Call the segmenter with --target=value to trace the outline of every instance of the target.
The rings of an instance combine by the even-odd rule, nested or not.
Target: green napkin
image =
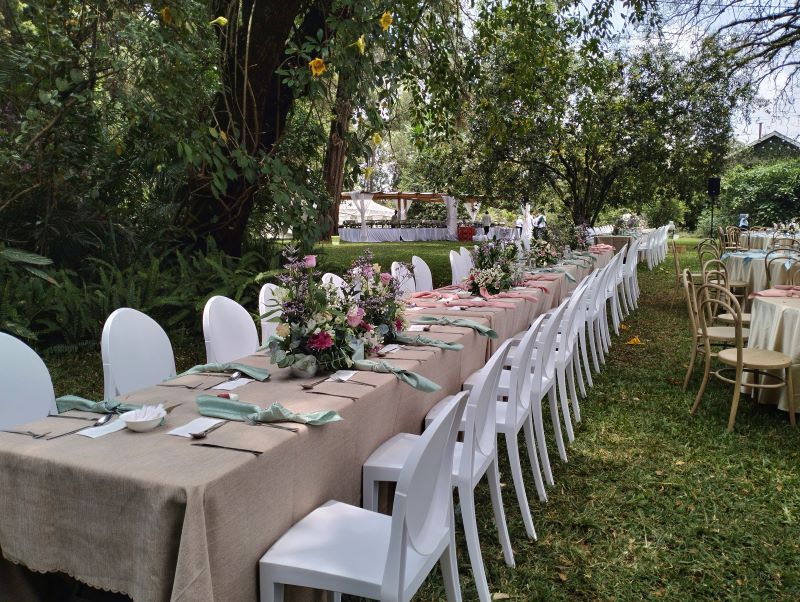
[[[437,317],[424,315],[413,319],[411,323],[416,324],[435,325],[458,326],[471,328],[482,335],[494,339],[498,338],[497,333],[489,327],[468,319],[458,318],[450,318],[445,316]]]
[[[193,374],[211,372],[231,372],[239,371],[243,374],[262,382],[270,379],[270,372],[266,369],[251,366],[239,363],[232,362],[219,364],[214,363],[195,366],[184,372],[166,380],[171,380],[180,377]]]
[[[459,343],[451,343],[421,335],[413,336],[401,333],[397,333],[394,337],[395,341],[406,345],[417,346],[432,346],[441,348],[447,350],[455,350],[459,351],[463,349],[463,345]]]
[[[117,400],[92,401],[81,397],[68,395],[56,399],[57,408],[59,413],[75,410],[104,414],[120,414],[129,411],[141,409],[142,405],[124,404]]]
[[[328,410],[306,413],[295,413],[276,402],[266,409],[256,405],[235,400],[230,400],[207,394],[201,394],[195,399],[201,415],[205,416],[252,423],[260,422],[264,423],[273,422],[293,422],[315,426],[322,425],[342,420],[341,416],[336,411]]]
[[[381,373],[392,373],[400,380],[416,389],[426,392],[433,392],[442,389],[439,385],[419,374],[393,366],[383,361],[376,361],[362,359],[354,361],[354,368],[358,370],[378,372]]]

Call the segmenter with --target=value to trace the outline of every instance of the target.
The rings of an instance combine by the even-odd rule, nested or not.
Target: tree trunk
[[[347,143],[346,139],[350,114],[352,108],[347,88],[348,83],[346,75],[340,74],[338,82],[335,109],[335,118],[331,121],[328,140],[323,167],[323,174],[326,188],[331,197],[332,202],[329,210],[330,226],[329,237],[338,233],[338,227],[340,200],[343,189],[344,170],[347,151]]]
[[[285,58],[285,47],[295,21],[309,7],[307,0],[217,0],[212,5],[212,18],[222,15],[228,19],[228,25],[220,30],[220,42],[223,54],[222,76],[223,91],[218,95],[214,109],[214,125],[227,134],[228,139],[222,150],[226,159],[237,146],[254,158],[261,151],[269,151],[282,135],[293,100],[292,92],[282,85],[280,77],[274,72]],[[212,192],[210,171],[203,169],[189,174],[189,196],[177,219],[201,244],[206,236],[212,236],[220,249],[232,255],[240,256],[248,221],[253,208],[257,184],[246,180],[234,160],[228,162],[238,176],[228,180],[225,192],[216,196]],[[321,12],[314,10],[307,13],[301,30],[304,34],[312,26],[314,32],[324,21]]]

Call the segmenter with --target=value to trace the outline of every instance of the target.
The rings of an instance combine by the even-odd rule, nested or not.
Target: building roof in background
[[[772,131],[759,139],[747,144],[747,147],[754,148],[758,147],[772,140],[779,140],[797,148],[800,149],[800,142],[797,141],[777,131]]]

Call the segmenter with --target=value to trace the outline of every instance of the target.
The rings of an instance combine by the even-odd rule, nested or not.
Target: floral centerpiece
[[[520,279],[521,273],[517,264],[518,256],[518,249],[514,243],[502,241],[498,242],[489,241],[478,245],[472,252],[473,266],[465,279],[465,285],[474,295],[480,295],[483,288],[493,295],[508,290]]]
[[[291,367],[297,376],[312,376],[319,370],[326,372],[353,366],[352,356],[359,348],[359,342],[352,325],[352,319],[348,319],[347,291],[342,292],[334,285],[321,283],[320,274],[315,270],[317,257],[311,254],[300,259],[290,247],[285,254],[287,260],[286,273],[279,278],[281,286],[275,293],[276,308],[265,313],[263,318],[280,313],[273,320],[279,323],[275,334],[267,343],[272,361],[280,367]]]
[[[351,289],[355,293],[346,314],[346,320],[355,331],[357,336],[363,344],[365,353],[374,353],[387,342],[391,341],[397,333],[407,327],[407,320],[403,312],[402,293],[399,282],[387,272],[382,272],[379,264],[375,263],[371,252],[367,250],[355,260],[348,272]]]
[[[632,213],[623,213],[621,217],[616,220],[614,224],[614,234],[628,234],[634,231],[638,231],[646,227],[646,223],[643,217]]]
[[[526,258],[531,265],[535,267],[541,267],[553,264],[558,261],[558,251],[552,243],[543,239],[531,239]]]

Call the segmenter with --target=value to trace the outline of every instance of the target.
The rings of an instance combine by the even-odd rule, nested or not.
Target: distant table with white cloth
[[[455,236],[450,236],[447,228],[437,227],[415,227],[411,228],[400,227],[396,228],[366,228],[367,241],[362,240],[362,228],[339,228],[340,242],[390,242],[413,241],[437,241],[456,240]]]

